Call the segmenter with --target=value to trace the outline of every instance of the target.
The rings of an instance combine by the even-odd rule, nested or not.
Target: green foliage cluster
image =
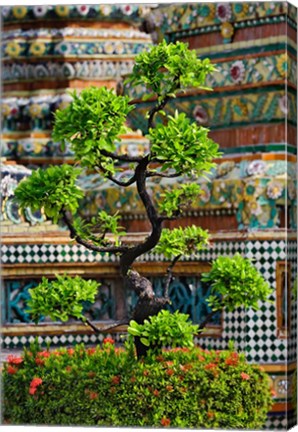
[[[149,320],[145,320],[143,324],[139,324],[135,321],[131,319],[128,329],[128,333],[135,337],[140,337],[140,341],[146,346],[150,347],[151,351],[159,351],[162,346],[167,347],[185,347],[192,348],[194,344],[193,340],[194,336],[198,331],[198,326],[192,324],[189,320],[189,316],[178,311],[171,313],[166,310],[162,310],[157,315],[149,317]]]
[[[202,280],[211,284],[211,294],[207,300],[213,311],[219,310],[225,307],[231,312],[236,308],[242,306],[249,308],[250,307],[255,310],[259,309],[258,301],[268,301],[268,296],[272,293],[272,289],[249,259],[243,258],[239,253],[231,257],[219,256],[212,264],[211,271],[202,275]]]
[[[115,169],[113,160],[102,153],[105,152],[114,152],[116,148],[115,142],[121,134],[127,132],[128,128],[124,125],[127,115],[134,107],[129,104],[129,98],[126,96],[117,96],[113,89],[110,90],[104,87],[91,87],[82,90],[79,95],[75,92],[72,94],[73,100],[66,109],[55,111],[55,121],[53,131],[53,138],[64,143],[69,142],[77,160],[85,167],[94,168],[100,164],[109,172],[113,173]]]
[[[74,227],[76,231],[81,238],[85,240],[91,240],[95,245],[102,246],[107,246],[109,242],[105,237],[106,233],[113,234],[113,240],[115,243],[115,245],[120,245],[119,237],[126,234],[123,227],[118,224],[120,217],[116,212],[114,215],[109,215],[105,210],[101,210],[96,216],[92,217],[90,222],[85,221],[78,217],[74,218]]]
[[[79,205],[79,201],[83,196],[82,190],[75,184],[77,177],[81,172],[81,170],[70,165],[64,164],[59,166],[50,166],[45,170],[40,168],[32,172],[31,176],[21,181],[14,192],[21,209],[29,207],[34,211],[43,208],[47,216],[51,218],[56,222],[58,221],[62,208],[75,213]]]
[[[165,193],[161,194],[162,201],[159,202],[159,208],[160,212],[166,214],[166,216],[171,217],[174,215],[179,214],[184,208],[188,208],[199,195],[201,191],[200,186],[196,183],[190,183],[188,184],[183,184],[174,189],[165,191]]]
[[[3,414],[5,423],[27,425],[93,426],[114,427],[167,427],[205,429],[262,429],[272,402],[270,392],[268,376],[259,367],[247,363],[244,356],[233,351],[209,351],[198,348],[179,348],[164,350],[161,354],[148,356],[141,362],[136,360],[131,351],[115,347],[109,339],[102,347],[89,348],[79,345],[74,348],[62,348],[52,351],[35,348],[25,352],[22,357],[10,357],[9,362],[4,364],[3,374]]]
[[[174,116],[168,116],[168,120],[167,124],[157,124],[155,128],[150,128],[148,137],[151,143],[151,159],[162,163],[161,171],[172,169],[179,173],[183,174],[184,176],[191,175],[199,176],[210,171],[216,165],[211,161],[220,155],[218,151],[218,145],[208,137],[208,129],[198,125],[186,117],[185,113],[179,113],[176,111]]]
[[[132,85],[145,84],[150,93],[144,96],[144,100],[156,95],[160,101],[168,96],[174,97],[177,90],[190,87],[196,87],[205,88],[204,84],[207,74],[215,70],[209,59],[198,60],[195,50],[189,50],[188,45],[182,42],[172,43],[168,44],[164,41],[158,45],[153,47],[147,52],[143,52],[136,56],[135,61],[135,65],[132,73],[126,82],[132,83]]]
[[[28,290],[31,297],[27,303],[29,308],[28,312],[32,315],[33,321],[37,323],[42,316],[49,316],[53,321],[60,320],[65,322],[71,318],[75,318],[84,320],[85,318],[83,314],[83,302],[88,301],[94,303],[98,288],[100,284],[94,280],[85,280],[78,276],[74,277],[70,277],[65,275],[56,275],[56,279],[51,281],[44,277],[42,278],[42,282],[37,286]]]
[[[171,229],[163,229],[160,240],[158,244],[154,249],[156,253],[162,254],[167,258],[172,259],[172,258],[180,255],[189,256],[204,248],[208,247],[208,240],[209,236],[207,231],[199,227],[194,225],[183,228],[182,227]]]

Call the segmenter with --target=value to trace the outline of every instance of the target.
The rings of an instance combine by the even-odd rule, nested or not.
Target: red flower
[[[216,368],[217,366],[218,365],[214,363],[210,363],[206,365],[205,368],[206,370],[210,370]]]
[[[73,355],[75,351],[73,348],[69,348],[67,351],[69,355]]]
[[[226,365],[235,366],[237,365],[239,360],[239,356],[238,353],[231,353],[231,354],[225,361],[225,363]]]
[[[183,366],[180,365],[181,369],[182,370],[183,370],[187,371],[192,369],[193,367],[193,365],[189,363],[190,364],[186,364]]]
[[[12,374],[12,375],[16,373],[17,373],[18,369],[13,366],[9,365],[7,368],[7,372],[8,374]]]
[[[250,375],[247,374],[243,372],[242,371],[241,376],[242,380],[249,380],[250,379]]]
[[[70,366],[68,366],[65,368],[67,372],[71,372],[72,371],[72,367]]]
[[[42,384],[43,380],[40,378],[33,378],[30,384],[30,387],[37,387]]]
[[[136,378],[134,377],[135,376],[131,377],[130,381],[133,383],[136,382]]]
[[[89,396],[91,400],[97,399],[98,397],[98,393],[94,392],[90,392],[90,395]]]
[[[144,376],[148,376],[149,375],[149,371],[148,370],[144,370],[143,375]]]
[[[120,376],[116,376],[112,377],[112,380],[111,380],[113,384],[119,384],[121,379]]]
[[[163,417],[161,421],[161,425],[165,427],[169,426],[171,422],[172,421],[168,418]]]
[[[209,418],[213,418],[214,417],[214,413],[210,412],[207,412],[207,417]]]
[[[166,373],[168,376],[172,376],[174,374],[174,370],[172,369],[167,369]]]
[[[92,371],[88,373],[88,377],[90,378],[94,378],[96,375],[96,373]]]
[[[171,385],[167,385],[166,388],[167,391],[169,392],[173,391],[173,386]]]
[[[23,362],[23,358],[22,357],[18,357],[13,355],[8,355],[7,360],[7,361],[9,364],[13,364],[17,365],[22,363]]]
[[[159,396],[159,392],[156,388],[153,392],[154,396],[158,397]]]
[[[44,360],[37,357],[35,360],[36,365],[41,366],[42,366],[46,363],[45,362]]]
[[[166,364],[169,368],[171,366],[175,363],[172,361],[167,361]]]
[[[115,344],[115,341],[111,338],[108,337],[103,339],[103,344]]]
[[[95,347],[91,347],[93,348],[88,348],[87,351],[88,356],[89,355],[93,355],[95,353],[96,349]]]
[[[47,358],[51,356],[49,355],[51,355],[49,351],[41,351],[43,352],[39,352],[37,355],[38,357],[42,357]]]
[[[37,389],[37,387],[41,385],[43,381],[41,378],[33,378],[33,379],[30,384],[29,390],[29,394],[32,395],[34,395],[36,393]]]

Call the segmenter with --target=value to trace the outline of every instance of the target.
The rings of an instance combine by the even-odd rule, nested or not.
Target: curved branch
[[[172,99],[173,98],[169,96],[165,96],[165,97],[159,104],[155,106],[149,111],[148,126],[148,130],[149,130],[154,127],[154,118],[155,114],[163,109],[168,102],[168,101]]]
[[[103,333],[123,325],[128,325],[129,323],[130,322],[126,319],[114,322],[114,323],[100,327],[100,328],[94,325],[89,319],[85,318],[84,320],[82,319],[81,321],[86,324],[87,324],[93,329],[95,333]]]
[[[111,253],[122,253],[127,251],[130,249],[126,246],[109,246],[103,247],[97,246],[91,243],[86,240],[81,238],[75,229],[72,223],[72,221],[69,215],[69,213],[64,210],[62,212],[62,217],[64,222],[68,228],[70,232],[70,236],[80,244],[89,249],[96,252]]]
[[[105,168],[100,165],[98,165],[98,169],[102,171],[106,176],[106,178],[119,186],[123,187],[127,187],[135,183],[136,181],[136,175],[134,174],[128,181],[124,182],[120,180],[117,179],[110,174],[108,172]]]
[[[154,127],[154,117],[157,112],[161,111],[170,100],[174,98],[173,96],[169,96],[169,94],[172,94],[177,91],[180,87],[180,77],[176,76],[173,81],[173,83],[172,87],[166,96],[162,99],[160,103],[155,106],[149,111],[148,126],[148,131],[152,128]]]
[[[141,161],[143,158],[143,156],[130,156],[126,154],[124,155],[119,155],[115,153],[109,152],[105,150],[101,150],[102,155],[109,157],[114,160],[117,160],[130,163],[135,162],[141,162]]]
[[[144,242],[130,249],[122,255],[120,260],[120,264],[122,275],[126,275],[132,264],[136,258],[154,248],[158,242],[160,238],[162,229],[162,221],[159,217],[157,211],[151,198],[146,189],[146,170],[149,163],[149,155],[144,157],[137,167],[135,173],[137,181],[137,187],[138,193],[141,199],[146,211],[149,220],[151,224],[152,229],[151,233]]]

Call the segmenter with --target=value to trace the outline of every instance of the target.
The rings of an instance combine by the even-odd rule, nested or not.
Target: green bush
[[[137,361],[132,350],[132,344],[127,344],[126,349],[114,347],[112,340],[106,339],[102,347],[90,348],[79,345],[74,348],[61,348],[55,351],[43,351],[38,347],[25,351],[22,357],[9,356],[3,370],[3,410],[5,423],[20,424],[127,426],[140,426],[206,428],[258,429],[264,424],[271,402],[268,376],[257,366],[248,364],[243,355],[232,351],[209,351],[198,348],[174,348],[170,350],[163,350],[161,354],[148,356],[142,361]]]

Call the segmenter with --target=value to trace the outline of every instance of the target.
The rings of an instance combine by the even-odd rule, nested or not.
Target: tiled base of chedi
[[[189,92],[176,99],[169,109],[178,108],[199,123],[210,128],[212,138],[220,144],[223,155],[208,181],[202,179],[201,186],[204,192],[180,220],[181,224],[196,224],[209,229],[212,235],[212,248],[177,265],[170,293],[173,308],[188,313],[196,323],[209,313],[205,300],[209,289],[201,283],[200,274],[208,269],[210,261],[221,255],[232,255],[237,252],[255,260],[257,267],[275,289],[270,303],[263,304],[259,312],[241,310],[216,316],[197,342],[204,347],[223,349],[232,338],[237,348],[245,353],[249,361],[261,364],[270,374],[276,395],[273,411],[268,418],[267,429],[285,428],[293,419],[291,400],[292,380],[296,357],[296,305],[293,289],[297,271],[296,258],[296,187],[295,174],[296,152],[296,64],[295,11],[285,3],[202,3],[161,6],[146,16],[147,26],[171,40],[187,41],[202,56],[210,57],[218,67],[208,84],[214,88],[213,92]],[[56,6],[4,8],[4,47],[3,156],[27,166],[73,161],[69,148],[64,152],[51,139],[52,111],[70,102],[66,90],[92,84],[117,87],[120,78],[131,70],[135,54],[152,43],[150,37],[131,25],[140,21],[142,9],[134,5],[104,6]],[[102,286],[96,304],[88,310],[89,318],[105,324],[120,317],[125,309],[129,311],[135,299],[129,292],[124,298],[117,286],[117,259],[88,251],[70,241],[67,232],[41,221],[42,215],[28,215],[21,222],[18,210],[8,203],[13,192],[5,192],[3,216],[7,222],[7,233],[2,240],[3,279],[3,347],[13,349],[28,344],[37,334],[42,344],[69,345],[80,342],[95,343],[103,337],[92,334],[85,326],[71,322],[64,325],[45,321],[38,326],[32,324],[24,306],[29,288],[38,283],[42,276],[52,277],[57,273],[79,274],[101,280]],[[80,186],[87,191],[81,212],[90,217],[99,207],[112,211],[119,210],[132,242],[144,236],[148,229],[142,208],[132,187],[124,192],[88,173],[80,179]],[[137,268],[152,278],[158,292],[166,265],[163,256],[151,253],[138,260]],[[134,98],[137,108],[130,117],[130,127],[146,132],[140,116],[150,105],[151,101],[144,102],[139,99],[140,89],[123,88]],[[141,152],[148,144],[139,132],[123,138],[119,145],[133,153]],[[156,196],[175,184],[162,182],[151,183],[151,194]],[[11,190],[15,183],[12,177],[4,182],[2,189]],[[9,231],[13,225],[22,231],[13,239]],[[125,328],[112,335],[120,342]],[[287,115],[287,134],[284,128]]]

